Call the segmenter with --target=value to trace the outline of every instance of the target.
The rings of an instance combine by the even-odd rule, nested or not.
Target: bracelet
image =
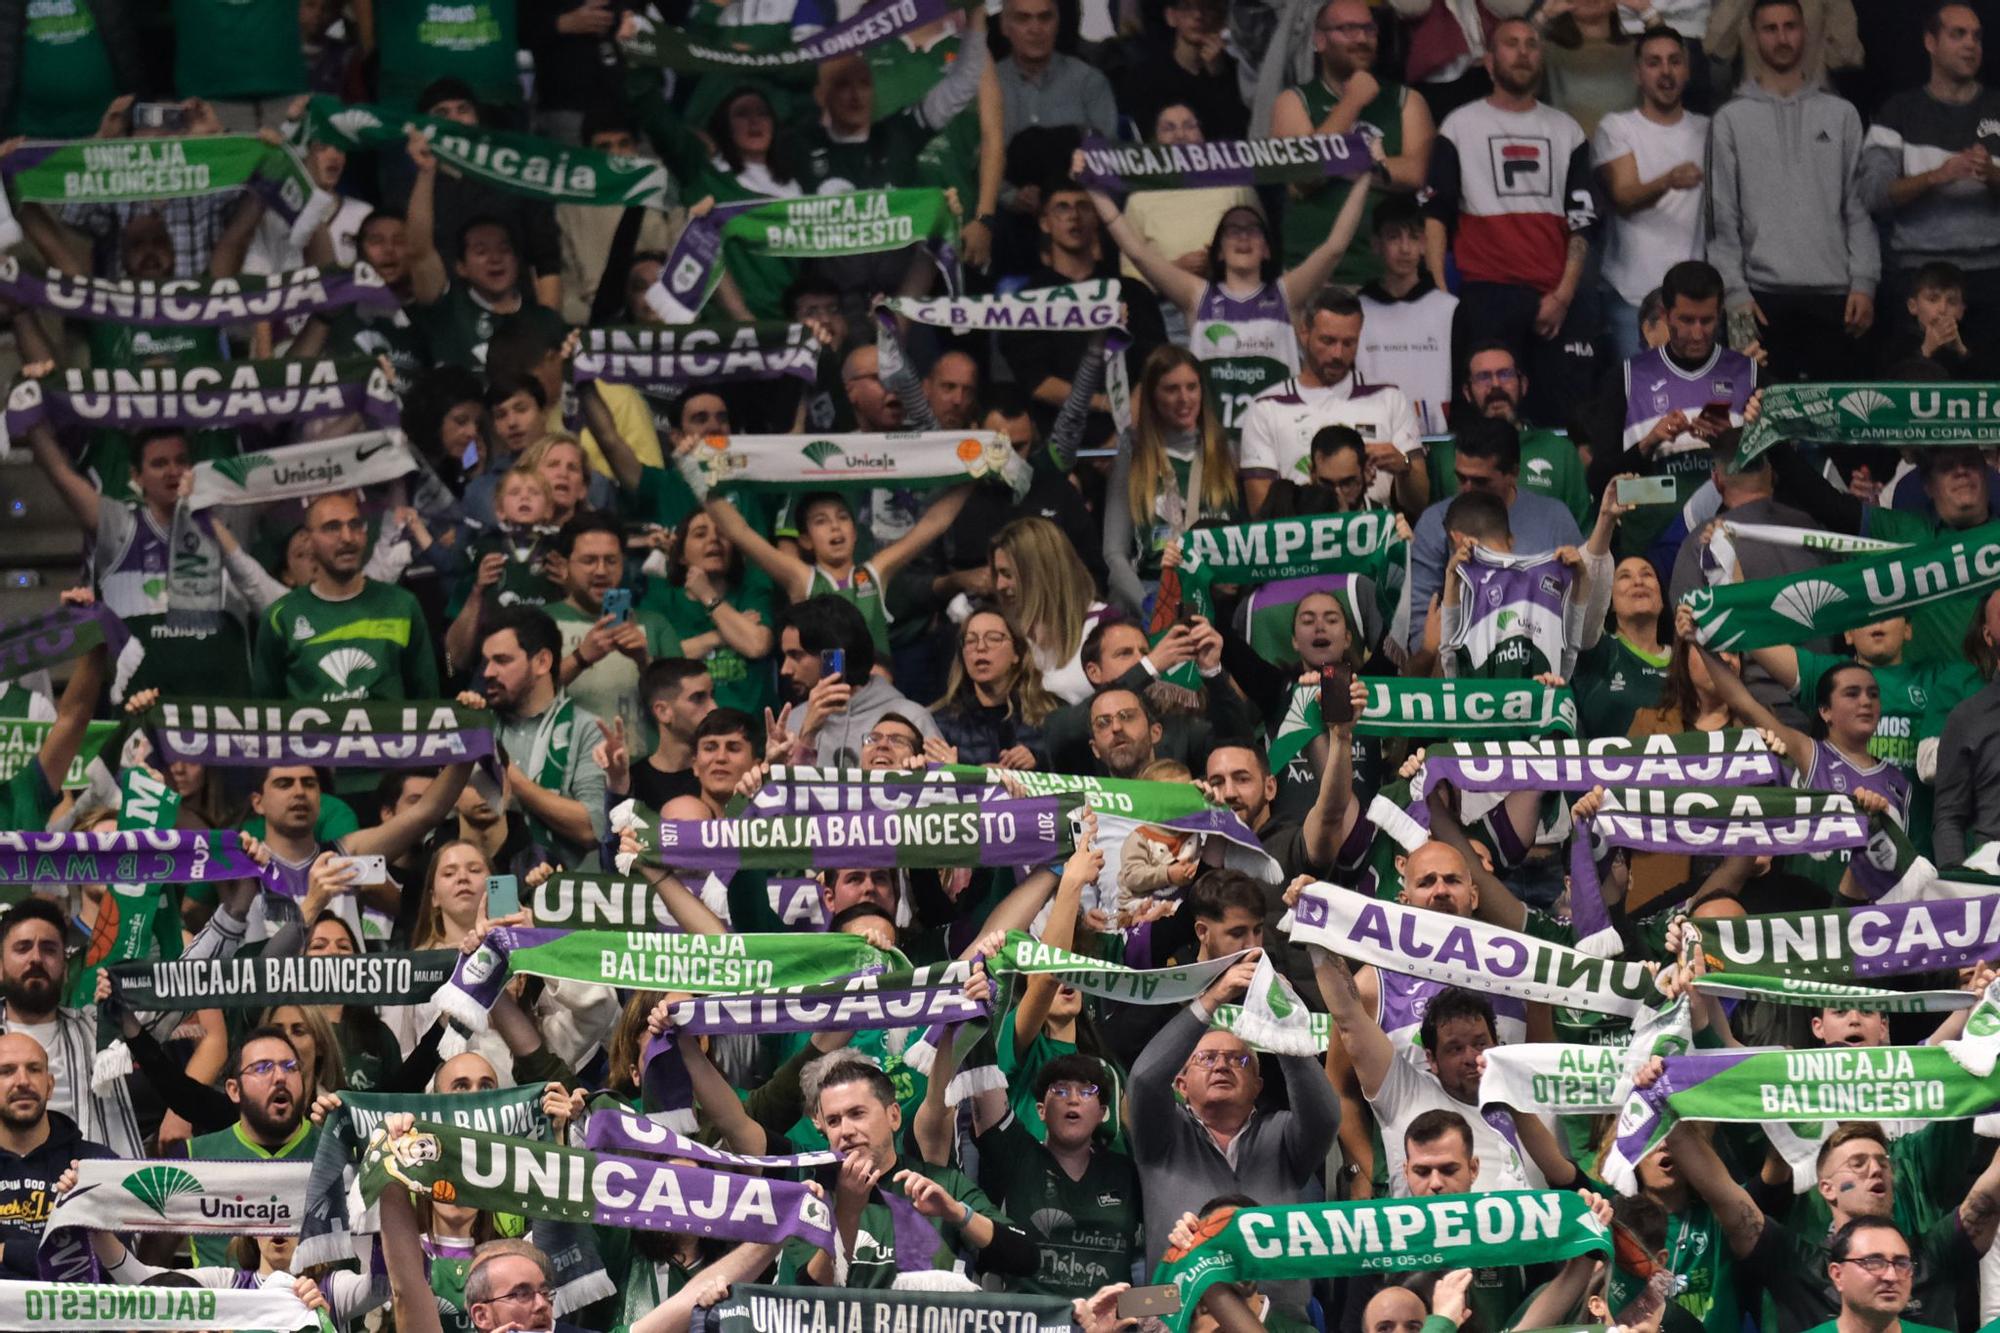
[[[957,1226],[962,1231],[968,1228],[975,1212],[969,1203],[962,1203],[963,1215]]]
[[[712,614],[726,600],[723,596],[718,595],[714,600],[703,604],[704,612]]]

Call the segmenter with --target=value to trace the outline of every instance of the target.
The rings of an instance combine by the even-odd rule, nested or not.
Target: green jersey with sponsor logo
[[[378,0],[373,9],[380,50],[380,102],[395,107],[414,107],[419,94],[431,81],[448,76],[462,79],[471,86],[479,102],[489,106],[517,106],[523,98],[517,63],[517,6],[515,0],[468,0],[441,3],[436,0]]]
[[[87,0],[27,0],[22,38],[24,44],[17,55],[19,78],[13,107],[6,109],[6,132],[35,138],[68,139],[94,135],[107,103],[118,95],[117,77]]]
[[[355,699],[394,700],[440,697],[437,663],[423,612],[414,595],[397,586],[364,579],[361,591],[345,601],[328,601],[308,586],[295,589],[273,604],[260,619],[252,668],[253,690],[258,697],[332,701]]]
[[[1010,1280],[1008,1289],[1038,1295],[1087,1296],[1109,1283],[1128,1281],[1133,1260],[1138,1257],[1141,1215],[1136,1168],[1131,1158],[1099,1143],[1094,1149],[1082,1177],[1074,1180],[1016,1116],[978,1137],[981,1181],[995,1201],[1020,1222],[1039,1248],[1039,1268],[1033,1276]]]

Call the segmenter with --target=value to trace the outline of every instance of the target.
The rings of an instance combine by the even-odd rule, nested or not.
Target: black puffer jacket
[[[84,0],[105,46],[118,88],[123,92],[139,93],[146,88],[146,65],[142,33],[136,19],[132,0]],[[0,117],[11,114],[19,88],[26,37],[28,0],[0,0]]]

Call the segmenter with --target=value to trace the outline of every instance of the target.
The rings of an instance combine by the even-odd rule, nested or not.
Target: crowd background
[[[786,54],[853,17],[854,0],[704,0],[653,7],[570,0],[0,0],[0,173],[13,183],[6,368],[19,388],[230,363],[356,358],[386,381],[390,412],[105,429],[10,410],[0,542],[8,619],[101,605],[144,647],[135,672],[105,649],[0,683],[8,830],[139,828],[132,774],[166,784],[182,829],[239,829],[270,882],[163,885],[155,957],[314,957],[477,947],[560,873],[642,874],[688,934],[850,932],[921,964],[995,957],[1006,929],[1142,971],[1236,958],[1184,1005],[1121,1004],[1059,978],[975,967],[966,994],[995,1011],[961,1096],[950,1042],[920,1071],[905,1027],[682,1039],[700,1138],[748,1155],[836,1149],[841,1165],[794,1167],[831,1205],[838,1249],[595,1226],[612,1294],[566,1300],[541,1219],[387,1191],[380,1265],[294,1265],[290,1237],[94,1235],[105,1280],[292,1290],[349,1326],[679,1331],[733,1281],[888,1289],[932,1269],[998,1290],[1069,1298],[1092,1333],[1129,1323],[1111,1290],[1215,1235],[1233,1208],[1495,1190],[1582,1190],[1616,1257],[1213,1287],[1199,1325],[1410,1333],[1436,1316],[1491,1332],[1580,1320],[1708,1333],[1978,1329],[2000,1312],[2000,1167],[1970,1117],[1840,1122],[1818,1139],[1684,1121],[1617,1196],[1604,1165],[1612,1114],[1481,1113],[1487,1050],[1530,1040],[1627,1050],[1629,1021],[1331,958],[1280,923],[1313,880],[1565,947],[1578,942],[1568,850],[1603,794],[1411,792],[1426,736],[1369,731],[1372,684],[1519,681],[1566,694],[1580,739],[1756,732],[1798,788],[1845,795],[1937,866],[1958,866],[2000,835],[2000,604],[1976,587],[1840,632],[1720,654],[1697,643],[1689,593],[1738,580],[1796,578],[1867,548],[1983,532],[2000,487],[1990,448],[1742,444],[1766,393],[1794,383],[1981,384],[2000,360],[2000,100],[1984,81],[1986,4],[1865,0],[1012,0],[963,8],[815,64]],[[680,1022],[662,992],[526,978],[476,1031],[436,1001],[298,1002],[135,1017],[88,962],[118,912],[109,885],[31,884],[0,918],[0,1229],[8,1278],[31,1278],[72,1164],[97,1157],[306,1162],[341,1094],[458,1094],[541,1087],[554,1135],[647,1101],[648,1043]],[[1014,796],[1055,774],[1198,787],[1240,839],[1142,822],[1041,866],[668,876],[612,814],[631,799],[649,820],[721,821],[780,764],[879,770],[986,765]],[[1863,905],[1884,895],[1883,867],[1857,852],[1763,857],[1614,851],[1603,892],[1624,959],[1653,961],[1705,1047],[1911,1047],[1956,1038],[2000,948],[1926,983],[1969,997],[1931,1013],[1714,999],[1669,922]],[[580,329],[672,330],[663,298],[687,232],[739,205],[943,190],[949,241],[792,258],[725,235],[702,322],[785,327],[752,346],[808,348],[808,373],[693,374],[672,389],[576,374]],[[376,769],[171,763],[118,721],[185,696],[281,703],[447,700],[491,713],[498,765]],[[20,186],[39,144],[231,136],[283,146],[331,207],[304,235],[257,189],[205,190],[160,202],[48,202]],[[32,297],[14,273],[150,284],[278,276],[312,266],[373,272],[389,299],[219,327],[79,319]],[[1344,177],[1116,191],[1080,172],[1085,146],[1360,134],[1375,165]],[[1182,574],[1201,528],[1374,512],[1399,534],[1386,565],[1193,592]],[[417,468],[393,481],[187,514],[200,479],[271,448],[400,428]],[[663,165],[669,188],[645,205],[566,200],[457,165],[430,140],[455,125]],[[788,435],[886,459],[880,486],[710,487],[701,451]],[[929,297],[1092,299],[1111,278],[1120,330],[956,334],[910,315]],[[1217,1010],[1244,1002],[1264,962],[1329,1026],[1325,1056],[1259,1053]],[[942,487],[898,471],[901,431],[997,438],[1021,477]],[[647,33],[769,58],[751,72],[635,56]],[[180,618],[180,544],[215,554],[212,617]],[[908,1199],[936,1253],[907,1252]],[[1721,523],[1830,538],[1760,542]]]

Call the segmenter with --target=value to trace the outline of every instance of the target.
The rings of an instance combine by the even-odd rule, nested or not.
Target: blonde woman
[[[1025,635],[992,604],[982,604],[961,624],[958,651],[951,666],[946,693],[930,710],[941,734],[957,751],[958,762],[1021,769],[1040,767],[1041,725],[1059,702],[1044,690]]]
[[[1104,551],[1113,599],[1144,618],[1157,587],[1162,555],[1167,545],[1200,521],[1239,522],[1244,516],[1234,455],[1210,402],[1200,361],[1184,348],[1165,344],[1149,354],[1133,396],[1133,426],[1121,435],[1104,508]],[[1200,494],[1194,498],[1194,512],[1184,514],[1188,481],[1198,457],[1200,461]]]
[[[1012,520],[992,536],[989,554],[989,571],[1000,608],[1024,636],[1044,689],[1064,703],[1079,704],[1094,691],[1082,669],[1081,655],[1084,638],[1110,609],[1098,599],[1091,573],[1062,529],[1048,519],[1032,516]]]

